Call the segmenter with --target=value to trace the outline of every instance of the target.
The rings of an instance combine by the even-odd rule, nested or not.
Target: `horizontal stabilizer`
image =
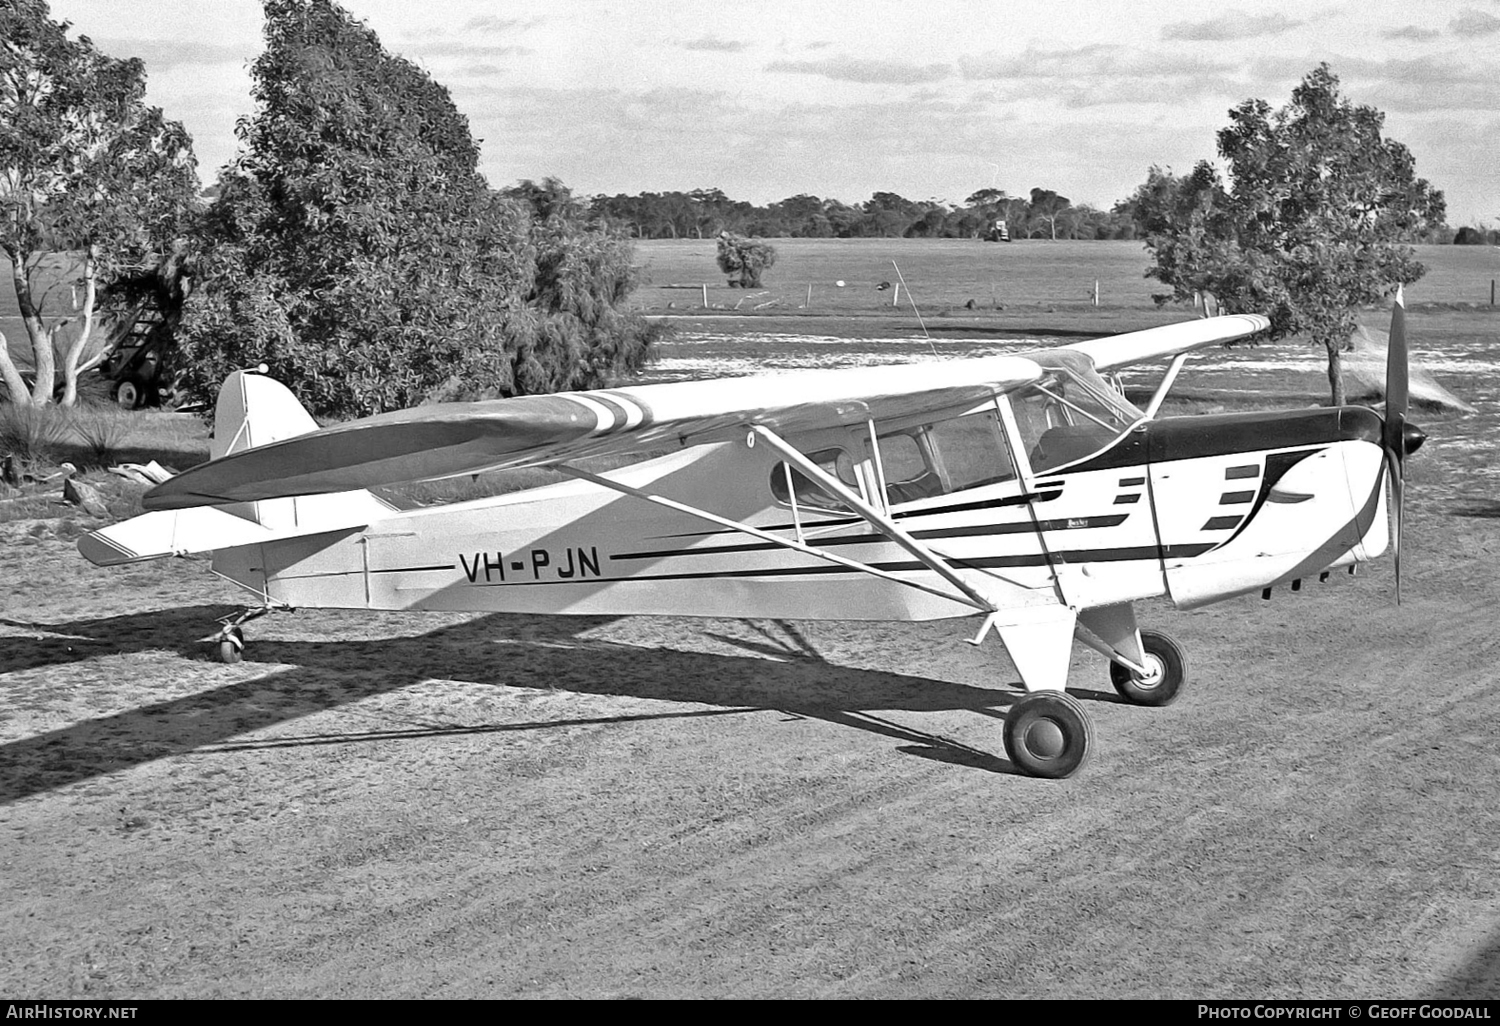
[[[295,502],[298,515],[284,521],[262,523],[227,510],[210,507],[150,512],[84,535],[78,540],[79,553],[96,565],[109,566],[229,548],[350,528],[359,528],[394,515],[397,509],[367,492],[357,491],[351,493],[284,500],[289,506]]]
[[[79,552],[96,565],[116,565],[366,526],[394,515],[397,508],[362,489],[209,508],[153,511],[85,535],[78,541]],[[227,378],[218,397],[210,455],[219,458],[316,431],[317,425],[291,392],[276,380],[251,372],[236,372]],[[171,477],[158,487],[170,486],[178,477]]]

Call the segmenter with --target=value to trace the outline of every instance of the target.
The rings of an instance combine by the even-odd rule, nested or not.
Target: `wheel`
[[[1141,636],[1144,653],[1144,663],[1150,672],[1145,678],[1137,678],[1132,671],[1117,663],[1112,663],[1110,667],[1111,680],[1116,691],[1129,702],[1136,705],[1157,707],[1169,705],[1178,697],[1187,681],[1186,655],[1180,646],[1168,635],[1154,631],[1142,631]]]
[[[1080,702],[1062,692],[1046,691],[1029,694],[1009,710],[1004,727],[1004,744],[1010,761],[1028,775],[1056,779],[1069,777],[1086,765],[1093,747],[1093,728]]]
[[[231,627],[214,645],[213,656],[216,661],[227,664],[235,664],[241,661],[245,644],[242,631],[237,627]]]
[[[133,379],[126,379],[119,382],[113,391],[114,398],[117,404],[124,409],[131,410],[139,408],[143,399],[143,390],[138,382]]]

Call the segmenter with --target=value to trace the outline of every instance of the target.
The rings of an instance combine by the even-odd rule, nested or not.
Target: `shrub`
[[[70,412],[51,406],[36,407],[28,404],[6,403],[0,406],[0,458],[10,455],[24,467],[33,468],[56,461],[57,451],[70,432]]]
[[[116,459],[116,454],[133,432],[132,414],[113,408],[92,406],[78,409],[71,418],[71,429],[86,449],[93,465],[105,468]]]
[[[717,263],[724,273],[736,276],[730,280],[731,287],[758,288],[762,285],[762,272],[776,262],[776,250],[770,244],[738,236],[725,231],[720,234],[717,246]]]

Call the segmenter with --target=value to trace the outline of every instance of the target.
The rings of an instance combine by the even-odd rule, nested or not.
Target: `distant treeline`
[[[1001,190],[985,189],[972,194],[961,206],[937,200],[912,200],[890,192],[875,192],[869,200],[855,204],[803,194],[761,206],[730,198],[714,187],[690,191],[592,197],[590,211],[633,238],[710,238],[723,231],[746,236],[825,238],[981,238],[994,234],[998,221],[1004,221],[1010,238],[1114,239],[1135,237],[1136,225],[1123,204],[1108,212],[1085,204],[1074,204],[1054,191],[1036,187],[1028,197],[1011,196]]]
[[[1137,197],[1120,201],[1107,211],[1085,203],[1076,204],[1053,190],[1033,187],[1028,196],[1012,196],[998,189],[982,189],[969,196],[961,206],[936,199],[912,200],[890,192],[877,192],[868,200],[854,205],[804,194],[760,206],[728,197],[716,188],[680,192],[598,195],[587,201],[589,212],[629,237],[644,239],[713,238],[723,231],[745,236],[811,238],[994,238],[999,221],[1004,221],[1010,239],[1128,240],[1141,236]],[[1450,229],[1443,225],[1409,241],[1438,243],[1465,242],[1464,232],[1496,235],[1481,229]]]

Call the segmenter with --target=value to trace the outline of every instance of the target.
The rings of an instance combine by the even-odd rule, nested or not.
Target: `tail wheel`
[[[229,627],[215,643],[211,654],[216,661],[227,664],[235,664],[241,661],[245,644],[243,632],[237,627]]]
[[[1004,743],[1008,757],[1015,766],[1030,776],[1057,779],[1072,776],[1086,765],[1093,747],[1093,728],[1082,705],[1076,700],[1062,692],[1046,691],[1029,694],[1007,712],[1004,729]]]
[[[1110,665],[1111,680],[1115,689],[1126,701],[1137,705],[1158,707],[1168,705],[1175,701],[1187,683],[1187,666],[1185,652],[1170,636],[1159,632],[1142,630],[1141,637],[1144,653],[1144,664],[1149,672],[1143,677],[1117,663]]]

